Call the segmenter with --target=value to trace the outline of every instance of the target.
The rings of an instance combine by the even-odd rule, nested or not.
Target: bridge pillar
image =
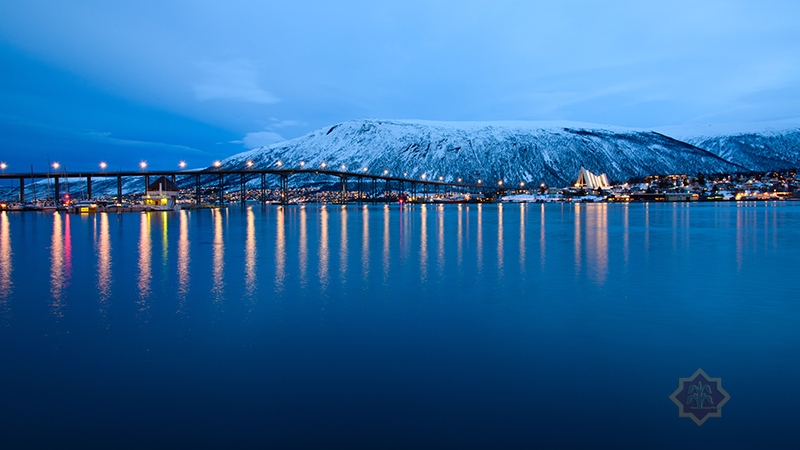
[[[20,176],[20,186],[19,201],[24,203],[25,199],[25,187],[24,178]]]
[[[117,202],[121,204],[122,202],[122,178],[119,174],[117,177]]]
[[[87,176],[87,200],[91,200],[92,196],[92,189],[91,176]]]
[[[346,200],[346,199],[347,177],[342,176],[341,179],[342,189],[341,193],[341,197],[340,199],[343,204]]]
[[[147,189],[149,186],[149,175],[144,175],[144,178],[145,189],[144,191],[146,195]]]
[[[281,204],[286,205],[288,198],[288,175],[284,175],[280,175]]]
[[[54,178],[54,199],[56,202],[60,202],[60,179],[57,175]]]
[[[260,200],[262,204],[266,204],[266,174],[265,172],[261,172],[260,176],[261,180],[260,199]]]

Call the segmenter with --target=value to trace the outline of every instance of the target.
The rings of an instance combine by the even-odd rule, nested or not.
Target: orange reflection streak
[[[421,213],[420,248],[420,279],[422,284],[426,283],[428,270],[427,263],[428,256],[427,245],[427,207],[424,203],[421,208]]]
[[[308,247],[307,226],[307,213],[305,205],[300,207],[300,222],[299,251],[299,275],[301,288],[305,288],[307,284]]]
[[[741,272],[743,263],[744,255],[744,249],[745,237],[744,233],[745,223],[743,209],[740,203],[737,206],[737,215],[736,238],[736,250],[737,272]]]
[[[150,284],[152,276],[152,271],[151,267],[152,259],[152,248],[150,224],[150,217],[149,213],[141,213],[140,216],[139,261],[138,260],[139,275],[138,281],[139,297],[138,303],[140,313],[144,313],[149,309],[149,305],[146,301],[150,294]]]
[[[591,251],[592,255],[587,255],[588,264],[591,269],[591,276],[596,283],[601,285],[605,283],[608,272],[608,245],[607,222],[607,204],[601,203],[587,207],[586,216],[587,251]]]
[[[545,228],[545,206],[542,202],[540,210],[540,261],[541,269],[544,270],[546,259],[546,251]]]
[[[275,254],[275,264],[276,268],[275,281],[275,292],[282,292],[284,289],[286,254],[285,223],[285,218],[286,210],[281,206],[277,212],[277,232]],[[255,273],[253,270],[253,277],[255,277]],[[252,250],[256,250],[254,246]],[[253,259],[253,267],[255,263]]]
[[[463,208],[460,203],[458,206],[458,216],[457,245],[457,263],[460,270],[463,260]]]
[[[340,248],[339,255],[340,263],[339,270],[339,275],[341,283],[344,284],[346,280],[347,269],[348,251],[347,224],[347,211],[346,206],[343,205],[340,209],[341,218],[340,221]]]
[[[362,274],[364,281],[368,280],[369,270],[369,212],[368,208],[365,204],[362,208]]]
[[[623,254],[625,266],[627,268],[629,261],[629,205],[624,205],[623,226]]]
[[[525,272],[525,261],[526,263],[525,254],[526,250],[525,233],[525,215],[527,211],[527,205],[524,203],[520,203],[520,227],[519,232],[520,236],[519,247],[519,263],[520,271],[523,275]]]
[[[649,249],[650,245],[649,238],[650,231],[649,230],[649,203],[646,202],[644,206],[645,206],[645,227],[644,240],[645,258],[649,261]]]
[[[13,285],[11,275],[13,269],[12,264],[12,251],[10,233],[10,224],[8,219],[7,212],[3,211],[0,214],[0,309],[2,309],[2,317],[6,326],[10,325],[10,308],[7,300],[13,290]]]
[[[575,272],[577,276],[581,270],[582,260],[581,256],[582,251],[581,246],[582,245],[581,240],[581,206],[579,203],[574,205],[575,214],[574,217],[574,242]]]
[[[444,252],[445,245],[444,222],[444,206],[440,205],[437,209],[437,217],[438,221],[437,226],[437,270],[439,277],[443,276],[445,263],[445,250]]]
[[[185,310],[186,297],[189,291],[190,273],[190,255],[189,250],[190,246],[188,228],[188,217],[189,213],[185,210],[181,210],[179,214],[179,220],[180,232],[179,236],[177,261],[178,269],[178,293],[179,307],[178,312],[182,314]]]
[[[166,211],[162,211],[160,219],[161,220],[162,232],[162,265],[164,269],[164,272],[166,275],[168,264],[168,214]]]
[[[328,227],[328,215],[327,206],[323,205],[320,212],[321,227],[320,228],[320,238],[319,261],[318,272],[321,288],[324,292],[327,288],[329,276],[328,271],[329,258]]]
[[[212,289],[215,299],[214,301],[218,303],[224,300],[224,239],[222,221],[222,214],[219,210],[213,209],[212,213],[214,217],[214,231],[213,254],[213,280]]]
[[[383,216],[384,221],[383,246],[383,278],[384,284],[388,279],[390,260],[390,218],[389,209],[388,205],[384,205]]]
[[[97,278],[98,276],[97,288],[101,305],[101,311],[105,314],[104,310],[111,295],[111,284],[112,280],[111,273],[111,245],[109,229],[108,213],[99,213],[100,225],[100,232],[97,241]]]
[[[504,267],[504,254],[503,231],[503,205],[501,202],[498,206],[498,231],[497,254],[497,261],[498,275],[501,279],[505,273],[503,273]]]
[[[482,210],[483,208],[481,204],[477,204],[477,227],[476,250],[476,258],[477,270],[479,276],[482,271]]]
[[[60,213],[54,213],[54,217],[53,232],[51,240],[51,293],[53,300],[51,304],[51,313],[59,317],[63,317],[63,309],[65,305],[62,298],[64,291],[69,284],[69,279],[71,275],[71,246],[69,236],[69,215],[66,215],[63,221]]]

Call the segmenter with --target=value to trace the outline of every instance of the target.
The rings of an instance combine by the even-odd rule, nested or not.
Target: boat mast
[[[33,168],[31,163],[31,178],[33,187],[34,197],[34,202],[36,202],[38,200],[36,192],[35,181],[33,177]]]

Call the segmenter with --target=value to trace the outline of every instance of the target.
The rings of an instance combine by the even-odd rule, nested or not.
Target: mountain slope
[[[727,160],[755,171],[771,171],[800,168],[800,129],[777,132],[749,133],[715,136],[701,136],[688,138],[687,141],[693,145],[703,148]]]
[[[655,132],[573,123],[558,124],[518,122],[496,123],[470,123],[364,119],[346,122],[314,131],[303,137],[238,154],[223,161],[223,168],[244,168],[247,161],[255,162],[255,168],[275,168],[276,161],[281,161],[288,167],[298,167],[302,160],[308,168],[320,167],[324,161],[330,168],[340,168],[342,164],[351,172],[361,171],[366,166],[368,173],[381,174],[386,170],[392,175],[419,179],[424,174],[427,178],[454,181],[461,177],[467,183],[480,179],[492,184],[502,179],[506,185],[515,185],[521,182],[561,186],[573,184],[582,165],[594,173],[607,173],[611,180],[624,181],[630,178],[654,174],[740,171],[745,169],[704,150]]]

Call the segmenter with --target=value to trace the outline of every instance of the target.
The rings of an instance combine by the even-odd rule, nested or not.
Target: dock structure
[[[483,194],[505,190],[501,182],[494,186],[479,180],[475,183],[449,181],[425,179],[414,179],[385,174],[372,174],[365,172],[349,172],[342,170],[295,168],[280,169],[240,169],[236,170],[218,169],[167,171],[134,171],[75,173],[62,171],[58,173],[8,173],[0,174],[0,180],[19,180],[19,202],[26,202],[26,186],[45,179],[52,183],[52,198],[61,200],[64,196],[61,185],[62,181],[79,179],[80,191],[78,195],[67,194],[76,200],[93,198],[93,183],[99,180],[112,180],[116,178],[116,200],[121,203],[123,196],[123,178],[138,177],[143,179],[142,190],[145,194],[150,186],[150,177],[167,177],[172,184],[177,185],[191,186],[190,180],[194,178],[194,203],[201,204],[202,192],[209,189],[213,190],[216,183],[215,202],[222,207],[225,203],[225,186],[238,186],[241,203],[245,201],[246,184],[250,181],[260,179],[259,200],[263,203],[267,202],[267,177],[277,177],[279,183],[280,203],[285,204],[289,201],[289,178],[296,175],[311,175],[337,177],[341,183],[340,201],[347,201],[348,180],[355,181],[356,202],[374,201],[380,192],[386,193],[395,192],[417,197],[419,193],[430,194],[433,190],[433,195],[449,193],[472,194]]]

